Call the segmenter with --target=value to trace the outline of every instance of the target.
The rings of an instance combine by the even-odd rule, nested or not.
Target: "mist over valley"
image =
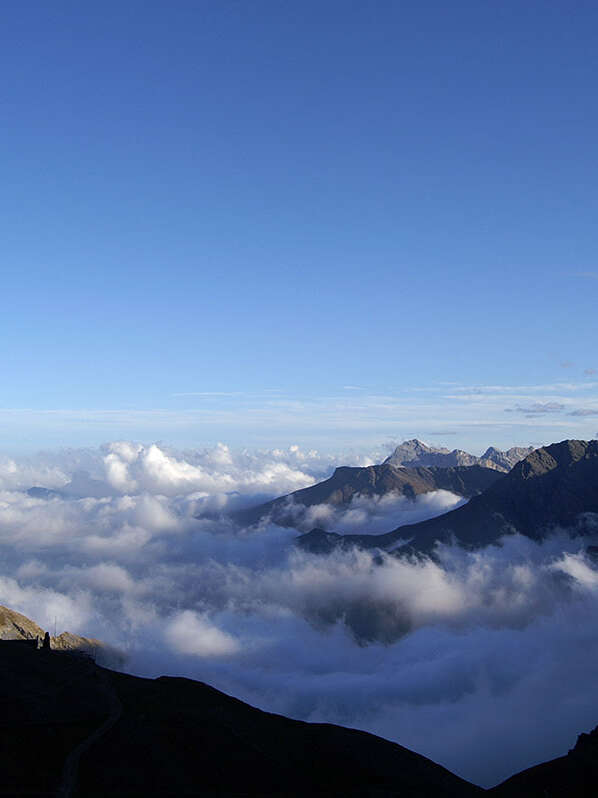
[[[553,527],[535,540],[512,529],[489,545],[463,548],[449,540],[437,544],[432,555],[398,554],[393,547],[351,545],[316,554],[296,544],[311,522],[337,534],[384,533],[408,525],[411,530],[473,500],[436,486],[435,481],[459,478],[473,497],[490,494],[509,479],[504,473],[473,466],[430,469],[363,465],[339,468],[336,459],[293,447],[277,451],[237,452],[222,445],[210,450],[183,452],[119,441],[95,450],[72,450],[30,458],[3,458],[0,468],[0,542],[2,557],[0,603],[37,620],[42,626],[98,638],[125,656],[125,671],[142,676],[175,675],[197,678],[258,707],[302,720],[337,723],[375,733],[427,756],[474,783],[489,786],[538,761],[559,755],[579,732],[594,726],[598,707],[589,691],[598,639],[586,621],[598,601],[598,572],[592,546],[598,539],[597,512],[585,514],[585,529]],[[296,527],[277,524],[261,509],[251,526],[239,522],[252,507],[273,509],[263,498],[299,490],[283,504],[299,514]],[[595,444],[573,450],[591,466]],[[326,489],[329,473],[352,489]],[[320,504],[300,505],[296,498],[319,496]]]

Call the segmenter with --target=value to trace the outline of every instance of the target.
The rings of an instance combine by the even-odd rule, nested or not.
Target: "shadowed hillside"
[[[304,508],[322,504],[338,507],[348,507],[354,497],[358,495],[367,497],[382,496],[392,493],[414,500],[417,495],[439,490],[445,490],[467,498],[478,494],[503,477],[499,471],[479,466],[442,468],[401,468],[388,464],[363,467],[339,467],[329,479],[310,487],[299,490],[261,505],[236,513],[234,518],[243,525],[254,524],[267,517],[273,522],[283,526],[294,526]]]

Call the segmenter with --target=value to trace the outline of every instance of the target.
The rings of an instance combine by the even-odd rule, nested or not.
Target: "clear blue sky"
[[[91,443],[122,436],[195,445],[220,439],[234,445],[295,442],[328,446],[447,433],[447,445],[522,442],[592,435],[598,430],[597,369],[598,6],[592,2],[237,2],[58,2],[11,3],[4,7],[0,54],[2,183],[0,215],[2,242],[0,435],[10,448]],[[468,387],[492,398],[480,409]],[[445,398],[449,381],[466,400]]]

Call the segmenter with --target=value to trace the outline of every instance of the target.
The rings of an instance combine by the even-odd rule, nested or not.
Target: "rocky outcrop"
[[[334,507],[348,507],[355,496],[381,496],[393,493],[413,499],[420,494],[438,490],[445,490],[467,498],[478,494],[503,476],[496,471],[479,466],[444,468],[397,468],[390,464],[384,464],[365,467],[338,467],[330,478],[311,487],[299,490],[256,507],[236,513],[234,517],[241,524],[252,525],[267,517],[274,523],[284,526],[301,526],[305,508],[322,504]]]
[[[0,640],[39,640],[41,645],[45,632],[38,624],[21,614],[4,606],[0,606]]]
[[[47,634],[50,649],[59,651],[83,653],[105,664],[115,667],[124,663],[124,656],[121,652],[97,639],[80,636],[66,631],[56,636],[51,636],[36,623],[20,613],[0,605],[0,640],[27,641],[38,641],[41,648]]]

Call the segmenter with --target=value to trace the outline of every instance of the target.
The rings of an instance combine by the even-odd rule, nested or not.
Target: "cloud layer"
[[[304,719],[336,722],[373,731],[415,749],[478,783],[491,784],[532,763],[567,751],[578,733],[598,723],[598,700],[591,689],[598,652],[598,633],[590,621],[598,609],[598,571],[580,541],[559,535],[540,545],[515,535],[501,545],[474,554],[444,546],[436,560],[409,561],[352,550],[323,557],[301,552],[292,545],[297,532],[265,523],[254,531],[237,527],[227,512],[312,483],[330,474],[338,460],[297,449],[237,453],[221,445],[210,450],[183,452],[119,441],[99,449],[46,453],[30,460],[0,459],[0,602],[28,615],[42,625],[98,637],[127,651],[127,669],[142,675],[183,674],[206,681],[258,706]],[[385,531],[453,507],[460,498],[438,491],[411,503],[396,495],[374,500],[356,497],[348,509],[314,508],[310,523],[326,513],[327,526],[348,531]],[[33,484],[51,490],[44,498],[25,493]]]

